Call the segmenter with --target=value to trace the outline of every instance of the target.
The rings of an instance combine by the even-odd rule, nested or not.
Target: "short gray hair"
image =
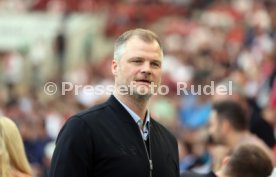
[[[158,36],[153,32],[149,30],[140,28],[136,28],[138,29],[129,30],[120,35],[115,42],[114,49],[114,59],[118,61],[126,50],[126,43],[131,37],[136,36],[143,40],[144,41],[150,43],[156,41],[159,45],[162,55],[163,57],[163,50],[161,46],[161,43]]]

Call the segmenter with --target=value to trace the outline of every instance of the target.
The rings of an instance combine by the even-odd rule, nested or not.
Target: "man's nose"
[[[147,74],[151,74],[152,70],[151,72],[151,66],[149,62],[145,62],[142,66],[141,72]]]

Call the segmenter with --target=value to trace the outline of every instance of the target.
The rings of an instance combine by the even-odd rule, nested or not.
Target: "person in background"
[[[181,174],[181,177],[266,177],[270,176],[273,170],[273,166],[272,162],[269,157],[262,149],[257,146],[253,144],[242,144],[234,149],[232,154],[231,155],[224,158],[222,166],[217,172],[211,172],[207,174],[198,174],[190,172],[185,172]]]
[[[220,82],[217,87],[225,86],[230,89],[231,87],[231,94],[217,94],[213,95],[212,100],[214,103],[222,101],[228,101],[226,100],[234,101],[239,104],[248,115],[249,119],[249,128],[250,132],[254,134],[258,137],[263,140],[266,145],[272,149],[275,145],[274,128],[272,121],[269,121],[269,117],[267,113],[269,110],[269,106],[259,106],[263,104],[262,99],[266,100],[266,96],[262,95],[266,93],[264,85],[260,93],[262,93],[256,99],[252,98],[246,97],[244,89],[242,87],[242,81],[237,81],[244,77],[244,72],[237,70],[238,71],[233,71],[231,77]]]
[[[115,88],[112,96],[104,103],[77,114],[69,119],[59,134],[56,144],[50,171],[50,177],[122,177],[179,177],[179,166],[178,147],[176,139],[166,128],[151,118],[148,108],[150,97],[156,93],[161,80],[163,57],[163,51],[158,38],[156,34],[151,31],[144,29],[133,29],[125,32],[116,40],[114,54],[114,59],[112,62],[112,72],[115,78]]]
[[[246,113],[239,104],[234,101],[224,101],[218,102],[213,105],[213,109],[211,115],[209,127],[209,133],[211,138],[215,144],[222,145],[226,146],[229,151],[227,152],[231,153],[236,146],[247,143],[252,143],[263,149],[266,154],[270,157],[274,164],[274,159],[273,152],[263,141],[256,136],[249,132],[249,119]],[[216,155],[216,153],[213,154]]]
[[[11,119],[4,117],[0,117],[0,176],[3,177],[30,177],[32,176],[32,172],[31,167],[27,159],[24,148],[21,136],[20,135],[19,131],[16,125]]]

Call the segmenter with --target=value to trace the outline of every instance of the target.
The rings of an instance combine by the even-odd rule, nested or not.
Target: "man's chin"
[[[149,99],[153,94],[149,91],[151,90],[145,89],[146,90],[142,89],[138,89],[140,90],[134,90],[132,94],[133,94],[133,96],[139,99]]]

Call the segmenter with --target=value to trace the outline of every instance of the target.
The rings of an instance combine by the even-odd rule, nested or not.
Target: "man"
[[[213,172],[208,173],[210,174],[197,174],[190,172],[186,172],[182,174],[181,173],[181,177],[267,177],[272,174],[273,166],[271,160],[263,150],[257,146],[253,144],[244,144],[239,146],[233,151],[232,155],[225,158],[222,165],[222,168],[215,173]]]
[[[210,120],[209,131],[211,138],[215,143],[223,145],[227,147],[231,151],[236,147],[241,144],[248,143],[253,143],[263,149],[271,159],[273,162],[273,153],[271,149],[260,139],[254,135],[249,132],[249,120],[245,112],[239,104],[234,101],[228,101],[224,101],[218,102],[214,104],[213,109]]]
[[[249,123],[249,131],[251,132],[264,141],[264,142],[268,147],[273,148],[275,144],[274,130],[273,125],[270,121],[269,116],[271,111],[268,106],[263,108],[263,110],[259,107],[255,98],[245,97],[244,89],[241,86],[243,82],[239,79],[244,78],[243,74],[244,74],[242,71],[238,70],[231,74],[230,79],[226,79],[217,85],[217,88],[223,86],[229,89],[229,93],[231,90],[231,94],[216,94],[212,97],[212,101],[215,102],[230,100],[237,102],[247,113],[248,111]]]
[[[65,124],[58,137],[50,171],[50,177],[148,177],[179,177],[179,169],[177,141],[172,134],[161,125],[151,118],[148,109],[149,99],[156,90],[161,80],[161,68],[163,60],[163,54],[158,37],[152,31],[141,29],[136,29],[125,32],[116,40],[114,54],[114,59],[112,63],[112,72],[115,78],[115,90],[113,95],[109,98],[107,102],[80,113],[74,116]]]

